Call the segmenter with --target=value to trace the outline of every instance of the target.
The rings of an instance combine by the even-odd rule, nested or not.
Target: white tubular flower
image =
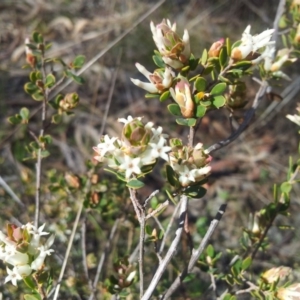
[[[151,150],[151,154],[153,158],[157,158],[160,157],[166,161],[170,160],[169,159],[169,157],[167,154],[172,148],[168,146],[165,146],[166,140],[162,137],[160,137],[159,141],[156,143],[149,143],[152,149]]]
[[[21,277],[26,277],[31,274],[32,270],[28,264],[24,265],[18,265],[14,267],[15,271],[20,274]]]
[[[8,276],[5,279],[4,283],[6,283],[10,281],[11,281],[14,286],[17,286],[17,282],[18,280],[22,280],[22,276],[18,273],[16,268],[13,268],[12,270],[8,268],[6,268]]]
[[[186,165],[181,165],[175,164],[174,167],[174,169],[179,176],[178,179],[182,186],[185,187],[190,185],[191,183],[196,181],[196,180],[191,171]]]
[[[264,31],[260,34],[253,37],[250,33],[251,27],[249,24],[242,35],[241,44],[237,47],[233,49],[231,54],[231,58],[235,60],[240,60],[244,59],[250,54],[267,45],[270,41],[272,35],[274,31],[274,29],[269,29]]]
[[[50,233],[48,232],[44,232],[43,230],[45,226],[45,223],[38,228],[38,229],[34,226],[32,224],[31,229],[28,230],[29,233],[33,235],[32,239],[31,239],[30,243],[32,247],[39,247],[40,237],[44,235],[48,235]]]
[[[36,258],[31,264],[31,268],[34,270],[39,270],[42,266],[46,257],[46,256],[50,256],[53,251],[54,253],[54,250],[52,249],[47,249],[47,247],[46,246],[42,246],[37,249],[40,251],[40,252],[38,256]]]
[[[29,258],[27,254],[16,251],[12,254],[10,256],[8,252],[7,255],[5,259],[5,262],[10,264],[14,266],[19,265],[24,265],[28,264],[29,260]]]
[[[140,162],[141,162],[141,158],[139,157],[133,158],[127,155],[124,157],[124,161],[120,166],[119,164],[119,168],[121,171],[125,171],[125,175],[126,179],[129,179],[132,174],[137,174],[135,175],[141,174],[141,168],[140,170],[141,165]]]
[[[103,141],[96,146],[98,147],[94,147],[94,150],[98,153],[100,157],[104,157],[107,152],[109,153],[113,152],[116,148],[117,147],[113,144],[116,142],[117,138],[115,137],[109,138],[108,134],[103,137]]]
[[[162,71],[158,69],[159,70],[154,71],[154,73],[150,73],[145,67],[138,63],[135,64],[137,68],[149,81],[149,83],[143,82],[137,79],[131,79],[132,82],[139,87],[140,87],[151,93],[161,93],[167,89],[172,85],[172,81],[174,76],[171,71],[170,68],[166,67],[164,73],[162,73]]]

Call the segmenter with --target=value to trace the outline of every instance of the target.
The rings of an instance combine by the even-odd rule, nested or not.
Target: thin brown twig
[[[260,101],[265,95],[268,85],[269,84],[265,81],[264,81],[260,83],[261,85],[256,95],[251,108],[246,112],[246,115],[242,123],[237,130],[226,139],[222,141],[218,142],[206,149],[206,153],[211,153],[222,148],[226,146],[232,142],[237,138],[238,138],[240,134],[244,131],[249,124],[257,108]]]
[[[44,136],[45,126],[46,124],[47,108],[49,91],[48,88],[43,87],[42,89],[43,93],[42,110],[41,115],[41,126],[39,136],[39,146],[37,154],[36,171],[36,187],[35,208],[35,212],[34,223],[36,228],[38,228],[39,220],[40,208],[41,186],[41,182],[42,160],[42,149],[41,140]],[[42,49],[41,62],[41,67],[42,79],[44,85],[46,82],[46,74],[44,56],[44,52]]]
[[[132,201],[136,214],[137,215],[140,227],[139,248],[139,267],[140,283],[139,281],[140,289],[140,298],[142,298],[144,291],[144,252],[145,232],[145,207],[140,204],[136,196],[136,190],[129,188],[131,201]]]

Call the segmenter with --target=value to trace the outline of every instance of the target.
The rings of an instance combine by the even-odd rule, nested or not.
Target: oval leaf
[[[198,199],[203,197],[206,193],[206,189],[201,186],[190,186],[186,188],[183,193],[191,198],[196,198]]]
[[[227,48],[223,47],[220,52],[219,57],[219,62],[222,68],[226,65],[227,59],[228,58],[226,49]]]
[[[165,66],[165,65],[164,61],[163,61],[161,56],[158,54],[157,55],[153,55],[152,57],[155,64],[160,68],[164,68]]]
[[[181,112],[180,108],[178,104],[173,103],[173,104],[168,105],[167,107],[170,113],[175,116],[181,116]]]
[[[170,165],[166,165],[166,171],[167,179],[170,184],[175,187],[179,186],[179,182],[176,174],[173,169]]]
[[[285,182],[281,184],[280,189],[282,193],[284,193],[289,194],[292,188],[292,187],[291,183],[287,182]]]
[[[196,116],[199,118],[203,117],[205,115],[207,108],[205,106],[199,105],[197,107]]]
[[[213,105],[217,108],[223,107],[224,106],[226,102],[226,98],[222,95],[218,95],[220,96],[215,96],[212,101]]]
[[[204,65],[206,64],[208,58],[208,54],[206,49],[205,48],[202,54],[201,60],[201,64]]]
[[[159,100],[162,102],[167,101],[165,100],[169,99],[170,95],[170,93],[171,92],[167,91],[165,92],[161,95]]]
[[[144,185],[144,183],[143,182],[136,179],[131,179],[131,180],[127,182],[126,186],[133,189],[138,189],[143,187]]]
[[[44,96],[42,92],[41,91],[37,91],[31,95],[34,100],[38,101],[42,101],[44,98]]]
[[[251,267],[252,261],[251,257],[247,257],[247,258],[243,260],[242,265],[242,270],[245,270],[249,268],[250,265]]]
[[[72,65],[75,69],[78,69],[82,67],[85,61],[85,56],[81,55],[80,55],[76,57],[73,62]]]
[[[222,82],[223,83],[219,83],[215,85],[212,89],[210,93],[212,95],[219,95],[223,93],[226,89],[227,86],[226,83]]]
[[[31,95],[37,91],[38,89],[38,87],[34,84],[35,83],[29,82],[25,84],[24,87],[25,92]]]
[[[30,113],[28,109],[29,108],[24,107],[22,109],[21,107],[20,114],[21,118],[22,116],[22,120],[26,120],[26,122],[29,118],[29,115]]]
[[[50,88],[55,84],[56,80],[55,76],[52,74],[48,74],[46,78],[45,86],[49,88]]]
[[[198,77],[200,78],[196,78],[198,79],[196,80],[194,85],[196,90],[199,92],[205,91],[205,90],[207,86],[207,82],[205,78],[201,77]]]

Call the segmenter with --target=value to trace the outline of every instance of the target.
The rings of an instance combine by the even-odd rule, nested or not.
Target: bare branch
[[[227,204],[222,204],[219,209],[215,217],[212,221],[206,233],[199,246],[196,250],[193,250],[193,252],[187,267],[185,269],[175,280],[162,299],[168,299],[175,291],[179,286],[184,278],[186,277],[188,273],[192,272],[192,270],[194,267],[200,256],[206,247],[211,237],[223,215],[226,209]]]

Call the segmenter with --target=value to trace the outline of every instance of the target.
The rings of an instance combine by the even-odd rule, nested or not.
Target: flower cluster
[[[183,146],[181,141],[177,139],[172,139],[171,144],[173,145],[171,154],[169,153],[170,160],[170,164],[172,168],[177,175],[179,183],[182,187],[186,187],[194,184],[201,181],[207,177],[211,171],[211,167],[208,165],[212,158],[207,154],[203,148],[203,144],[199,143],[193,148],[187,146]]]
[[[114,137],[111,138],[107,135],[103,136],[100,142],[93,150],[98,154],[93,158],[102,163],[107,163],[109,167],[125,175],[126,180],[127,179],[150,172],[156,163],[157,159],[160,157],[168,162],[168,157],[167,152],[171,151],[171,147],[166,146],[166,139],[167,135],[162,133],[162,127],[153,128],[153,123],[149,122],[143,125],[142,118],[133,118],[130,116],[126,119],[119,119],[119,122],[124,123],[121,139]]]
[[[169,20],[164,19],[161,23],[155,26],[153,22],[150,23],[150,27],[153,35],[153,39],[156,45],[158,50],[162,56],[163,61],[168,65],[175,69],[181,69],[187,62],[191,55],[190,48],[190,43],[188,31],[184,29],[184,34],[181,40],[176,31],[176,23],[172,24]]]
[[[253,37],[250,33],[251,27],[252,26],[248,25],[242,35],[241,44],[233,49],[231,54],[231,58],[238,61],[238,60],[247,59],[251,60],[254,58],[249,56],[253,55],[256,51],[268,45],[274,45],[274,41],[270,41],[273,33],[275,29],[269,29],[264,31],[258,35],[254,36]]]
[[[160,69],[155,70],[153,73],[149,72],[145,67],[138,63],[135,64],[137,68],[150,82],[143,82],[137,79],[131,79],[132,82],[139,87],[142,88],[151,93],[157,93],[161,94],[169,89],[172,85],[175,75],[172,69],[176,70],[180,70],[187,65],[191,55],[190,46],[189,35],[187,30],[184,30],[184,34],[181,40],[176,31],[176,24],[171,24],[170,20],[163,20],[160,24],[156,25],[151,21],[150,26],[153,35],[153,39],[161,56],[162,61],[166,64],[164,70]]]
[[[0,258],[7,265],[7,271],[8,275],[5,279],[5,283],[11,281],[13,285],[17,286],[17,281],[29,276],[33,272],[42,269],[45,258],[53,252],[54,250],[50,248],[54,240],[54,235],[50,236],[47,241],[43,244],[40,239],[42,235],[48,235],[49,233],[43,231],[45,224],[37,228],[29,222],[28,224],[18,227],[10,223],[7,227],[7,236],[0,230]]]

